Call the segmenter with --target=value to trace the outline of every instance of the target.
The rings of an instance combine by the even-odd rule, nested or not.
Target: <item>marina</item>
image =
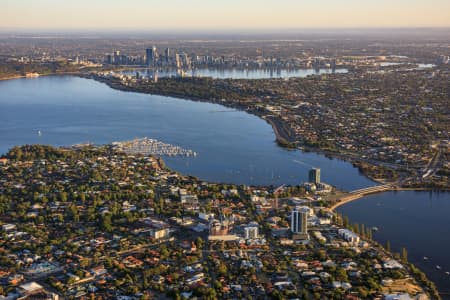
[[[160,156],[176,156],[193,157],[198,156],[196,152],[192,150],[183,148],[179,146],[175,146],[170,144],[164,143],[155,139],[145,137],[143,138],[137,138],[130,141],[118,142],[113,142],[112,145],[116,150],[130,154],[138,154]]]

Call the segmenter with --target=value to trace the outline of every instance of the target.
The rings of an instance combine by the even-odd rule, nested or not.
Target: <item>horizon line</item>
[[[73,35],[87,35],[85,36],[105,35],[109,36],[116,35],[133,34],[138,36],[133,38],[155,35],[155,36],[164,35],[174,36],[178,35],[185,36],[208,36],[210,39],[212,35],[219,37],[232,36],[236,37],[253,36],[292,36],[329,34],[338,35],[355,35],[364,34],[375,35],[383,34],[392,36],[402,34],[407,36],[416,35],[424,32],[428,32],[440,35],[447,34],[450,30],[450,26],[416,26],[370,27],[308,27],[262,28],[34,28],[22,27],[0,28],[0,34],[2,37],[9,36],[46,35],[50,36]]]
[[[106,32],[115,31],[154,31],[158,32],[165,31],[181,31],[185,32],[194,31],[196,32],[201,31],[207,32],[216,31],[237,31],[242,30],[254,32],[255,31],[269,30],[273,31],[292,30],[335,30],[339,31],[344,30],[378,30],[401,29],[407,30],[422,29],[450,29],[450,25],[440,26],[418,25],[412,26],[408,25],[402,26],[308,26],[294,27],[290,26],[282,27],[213,27],[206,28],[202,27],[185,27],[181,28],[177,27],[57,27],[18,27],[14,26],[8,27],[0,27],[0,32],[9,30],[20,31],[91,31],[96,30]]]

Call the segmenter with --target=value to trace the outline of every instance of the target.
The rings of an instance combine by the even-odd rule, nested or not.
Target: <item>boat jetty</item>
[[[188,157],[193,156],[197,156],[197,153],[192,150],[186,149],[179,146],[175,146],[170,144],[164,143],[155,139],[145,138],[137,138],[130,141],[118,142],[113,142],[112,145],[115,150],[123,152],[129,154],[139,154],[159,156],[183,156]]]

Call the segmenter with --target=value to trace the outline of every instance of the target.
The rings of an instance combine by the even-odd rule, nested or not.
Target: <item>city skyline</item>
[[[450,0],[176,0],[168,1],[146,0],[0,0],[0,142],[0,299],[257,299],[450,299],[450,240],[444,238],[450,230],[450,113]]]
[[[402,0],[393,3],[387,0],[377,1],[361,1],[353,0],[333,1],[329,0],[307,1],[282,0],[261,2],[253,0],[242,1],[232,0],[225,3],[221,1],[213,1],[191,0],[187,6],[186,1],[176,0],[165,3],[154,1],[132,0],[123,3],[101,0],[93,2],[82,0],[70,3],[52,0],[19,0],[5,2],[0,13],[0,29],[6,30],[11,29],[55,30],[94,29],[111,30],[120,29],[165,30],[236,30],[240,29],[255,30],[293,28],[375,28],[398,27],[450,27],[450,2],[442,0],[423,1],[417,0],[410,1]]]

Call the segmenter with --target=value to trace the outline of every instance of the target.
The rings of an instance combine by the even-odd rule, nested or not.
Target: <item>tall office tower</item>
[[[312,168],[309,172],[309,182],[317,184],[321,183],[320,182],[320,169],[318,168]]]
[[[145,62],[147,66],[149,66],[153,65],[156,59],[157,54],[156,51],[156,47],[154,46],[151,48],[147,48],[146,51],[146,58]]]
[[[175,54],[176,66],[177,68],[181,68],[181,63],[180,54],[178,53]]]
[[[153,62],[157,62],[156,61],[158,58],[158,52],[156,46],[153,46]]]
[[[335,70],[336,68],[336,59],[334,58],[333,60],[332,58],[331,65],[332,70]]]
[[[304,239],[308,238],[307,227],[307,220],[309,212],[310,211],[306,208],[300,208],[296,207],[291,213],[291,232],[299,237],[299,238]]]
[[[113,59],[111,54],[107,54],[105,58],[105,63],[108,64],[112,64]]]
[[[114,51],[113,58],[113,63],[117,65],[120,64],[120,52],[121,51],[118,50]]]
[[[179,54],[179,58],[181,61],[182,66],[185,67],[189,67],[191,65],[191,61],[189,57],[186,53],[182,52],[183,53]]]
[[[121,56],[120,54],[120,64],[122,64],[127,65],[128,63],[128,56],[122,54]]]
[[[167,48],[165,50],[165,62],[168,63],[170,59],[170,50],[171,49]]]

